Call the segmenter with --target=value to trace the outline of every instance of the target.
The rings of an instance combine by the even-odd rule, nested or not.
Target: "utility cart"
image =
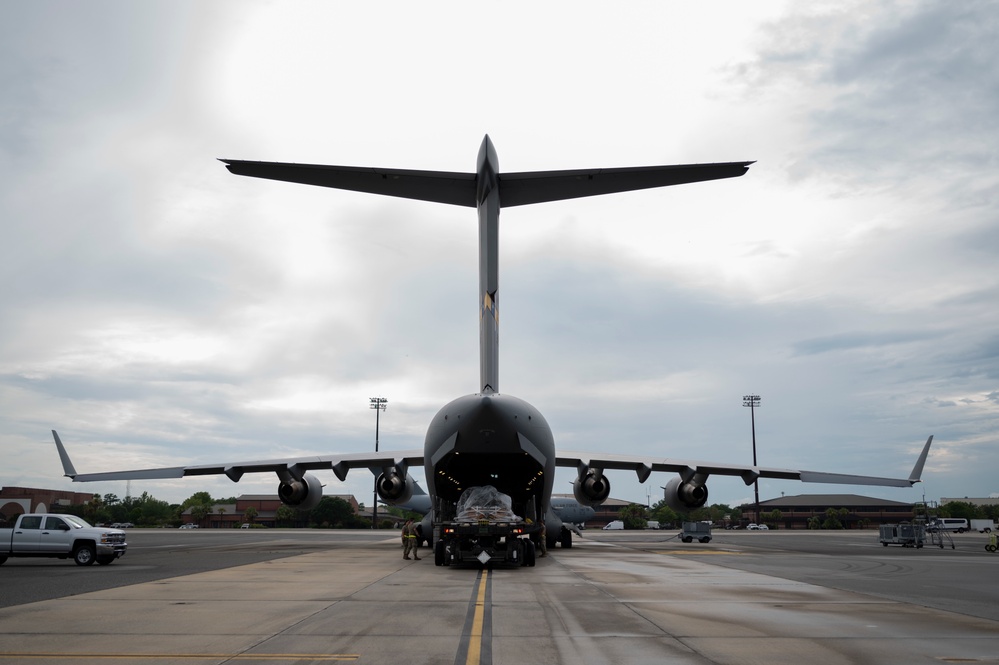
[[[679,536],[684,543],[690,543],[695,539],[702,543],[708,543],[711,539],[711,524],[704,522],[684,522],[682,526],[682,532]]]
[[[890,544],[905,547],[909,547],[922,548],[924,543],[926,530],[925,525],[917,524],[901,523],[899,524],[884,524],[880,526],[880,535],[879,539],[882,545],[886,547]]]

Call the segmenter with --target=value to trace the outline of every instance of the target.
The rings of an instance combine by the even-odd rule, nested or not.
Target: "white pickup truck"
[[[51,557],[64,559],[72,557],[77,565],[86,566],[95,562],[106,566],[125,554],[127,547],[125,532],[119,529],[93,527],[83,520],[72,515],[34,514],[23,514],[18,517],[12,528],[3,528],[7,525],[0,522],[0,565],[11,557]]]

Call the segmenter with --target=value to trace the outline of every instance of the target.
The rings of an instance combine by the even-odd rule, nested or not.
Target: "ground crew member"
[[[546,556],[547,552],[547,545],[546,526],[544,520],[540,520],[540,548],[541,552],[540,556],[542,557]]]
[[[403,544],[404,550],[404,559],[410,560],[410,551],[413,555],[413,559],[420,560],[417,554],[418,542],[415,525],[414,527],[412,519],[407,519],[402,531]]]

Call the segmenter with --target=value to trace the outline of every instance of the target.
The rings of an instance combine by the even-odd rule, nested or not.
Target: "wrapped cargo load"
[[[457,511],[456,522],[477,522],[481,521],[498,522],[519,522],[523,520],[513,512],[511,497],[498,491],[495,487],[487,485],[476,487],[470,487],[462,493],[457,504]]]

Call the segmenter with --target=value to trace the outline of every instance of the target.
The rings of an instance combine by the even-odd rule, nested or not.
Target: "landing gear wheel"
[[[80,566],[88,566],[93,564],[96,559],[96,552],[93,545],[81,545],[75,550],[73,555],[75,563]]]

